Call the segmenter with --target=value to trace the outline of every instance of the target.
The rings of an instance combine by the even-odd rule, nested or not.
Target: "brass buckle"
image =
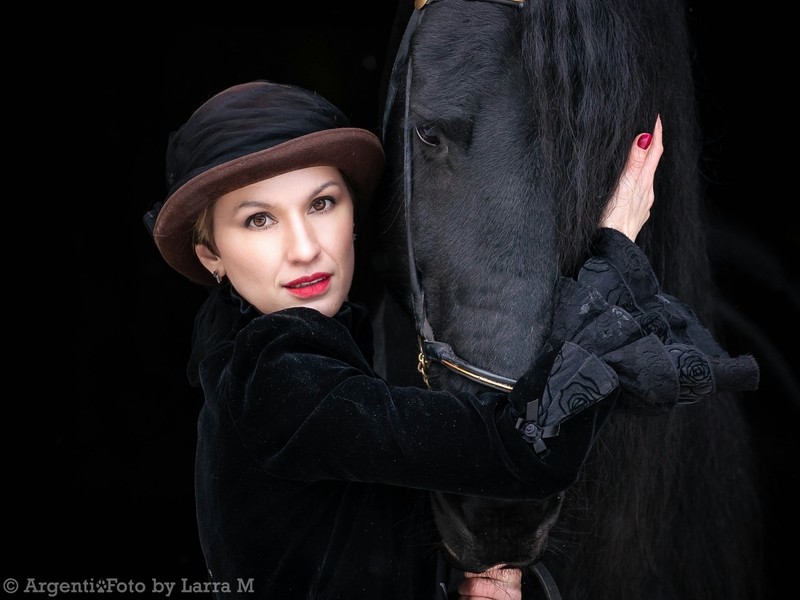
[[[417,369],[421,376],[427,388],[431,389],[428,372],[430,362],[425,356],[423,348],[423,338],[418,335],[418,343],[419,349]]]

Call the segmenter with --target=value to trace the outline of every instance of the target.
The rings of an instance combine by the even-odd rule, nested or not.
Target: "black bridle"
[[[457,374],[491,388],[510,393],[517,381],[497,374],[471,364],[457,355],[449,344],[436,340],[425,311],[425,295],[416,265],[412,234],[410,205],[412,196],[412,155],[409,120],[412,67],[408,50],[411,37],[422,17],[424,6],[440,0],[415,0],[415,9],[408,23],[398,50],[389,83],[382,130],[385,134],[390,109],[397,91],[402,65],[406,66],[404,111],[403,120],[403,141],[404,171],[403,188],[406,230],[407,251],[409,266],[411,297],[418,339],[419,351],[417,368],[429,388],[428,369],[431,361],[441,364]],[[519,8],[524,5],[524,0],[480,0],[502,4]]]

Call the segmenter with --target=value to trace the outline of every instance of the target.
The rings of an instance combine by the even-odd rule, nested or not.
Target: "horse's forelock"
[[[441,116],[463,112],[473,98],[473,91],[502,76],[506,66],[497,56],[515,57],[518,52],[520,40],[515,21],[505,7],[488,2],[474,2],[469,5],[471,17],[458,22],[456,30],[442,27],[437,19],[437,11],[448,11],[453,8],[445,3],[434,3],[424,9],[428,13],[421,19],[416,35],[411,39],[412,54],[419,65],[431,65],[435,68],[414,69],[414,80],[433,89],[447,89],[447,93],[440,96],[447,99],[448,104],[433,104],[430,111]],[[429,101],[435,103],[441,98],[433,94],[427,94]],[[455,93],[454,85],[462,92]]]

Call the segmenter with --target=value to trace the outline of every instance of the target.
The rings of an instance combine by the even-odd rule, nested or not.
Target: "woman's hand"
[[[662,122],[658,116],[653,134],[644,133],[637,136],[632,145],[625,168],[601,218],[600,227],[616,229],[633,241],[649,217],[651,208],[655,198],[653,183],[656,169],[663,152],[662,137]]]
[[[464,573],[465,578],[458,588],[461,600],[522,600],[522,573],[520,569],[514,568],[497,567],[493,567],[482,573]]]

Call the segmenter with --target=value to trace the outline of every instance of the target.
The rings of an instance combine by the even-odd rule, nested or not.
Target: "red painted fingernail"
[[[652,135],[648,133],[643,133],[637,141],[637,145],[642,149],[647,149],[650,144],[652,139]]]

